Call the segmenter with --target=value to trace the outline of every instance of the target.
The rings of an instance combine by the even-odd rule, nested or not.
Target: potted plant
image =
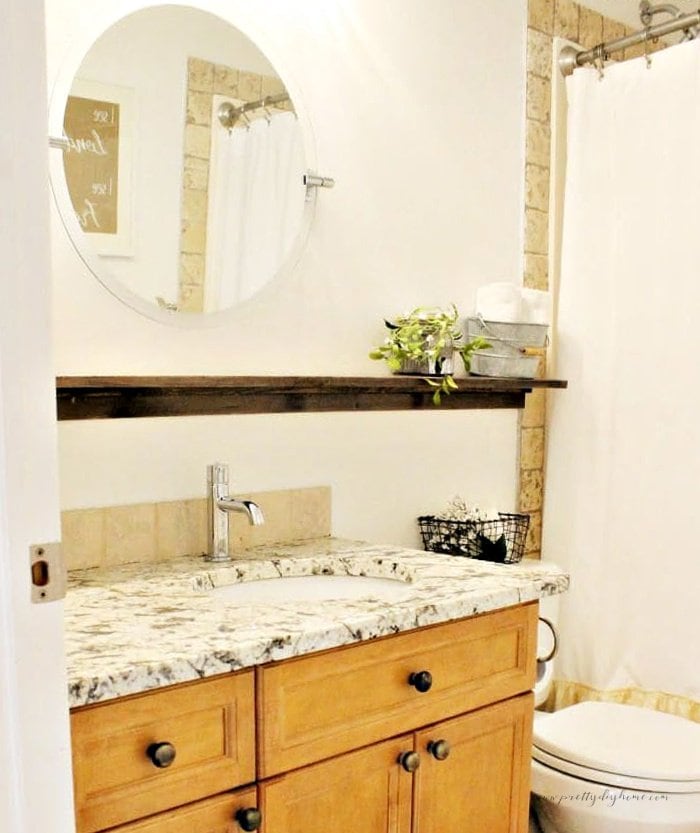
[[[459,313],[453,303],[448,311],[432,307],[419,307],[406,314],[398,316],[394,321],[385,320],[385,325],[389,331],[384,343],[371,351],[369,357],[375,360],[384,360],[392,372],[419,375],[426,377],[441,377],[439,381],[429,378],[425,379],[435,390],[432,401],[437,405],[441,404],[441,396],[459,388],[453,377],[453,358],[455,350],[461,355],[466,370],[469,370],[471,353],[475,350],[491,346],[485,339],[478,337],[463,345],[463,335],[458,325]]]

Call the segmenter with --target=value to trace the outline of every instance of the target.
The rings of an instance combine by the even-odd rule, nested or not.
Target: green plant
[[[412,365],[425,368],[426,382],[434,388],[433,403],[439,406],[443,394],[447,395],[458,388],[451,371],[451,359],[454,349],[459,352],[465,365],[465,370],[469,370],[471,353],[475,350],[491,346],[482,338],[477,338],[460,347],[463,336],[458,324],[459,314],[453,303],[448,311],[439,308],[419,307],[404,315],[399,316],[393,321],[384,321],[389,333],[383,343],[368,354],[371,359],[384,360],[392,372],[406,372],[404,367]],[[442,376],[439,382],[427,376]]]

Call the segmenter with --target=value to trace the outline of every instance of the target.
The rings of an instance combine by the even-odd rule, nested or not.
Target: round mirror
[[[61,217],[76,250],[97,278],[119,298],[147,316],[179,324],[214,322],[220,314],[257,294],[296,260],[310,222],[311,203],[303,179],[308,164],[296,109],[281,78],[257,46],[236,28],[210,13],[184,6],[152,6],[121,18],[91,45],[70,81],[57,86],[51,113],[52,134],[63,133],[64,148],[52,162],[52,185]]]

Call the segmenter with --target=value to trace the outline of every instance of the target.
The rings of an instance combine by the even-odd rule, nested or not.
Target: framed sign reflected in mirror
[[[88,236],[98,255],[133,256],[131,196],[131,139],[133,112],[133,89],[75,80],[65,107],[63,131],[67,144],[63,159],[67,186],[72,205],[82,232]]]
[[[52,185],[61,219],[78,254],[107,289],[139,312],[159,320],[188,325],[217,323],[221,314],[254,297],[291,268],[302,251],[313,212],[313,199],[303,181],[309,165],[308,130],[302,130],[296,105],[277,71],[259,48],[237,28],[210,13],[186,6],[149,6],[120,19],[104,30],[82,56],[75,56],[62,85],[58,83],[51,107],[50,125],[60,124],[67,143],[60,161],[51,160]]]

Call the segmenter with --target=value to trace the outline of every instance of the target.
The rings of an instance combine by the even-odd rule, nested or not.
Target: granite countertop
[[[325,538],[286,545],[271,545],[248,550],[231,563],[215,564],[191,557],[156,563],[72,571],[65,604],[67,668],[70,707],[75,707],[218,674],[532,601],[567,590],[569,577],[553,564],[525,560],[518,564],[504,565],[390,546]],[[252,605],[229,601],[207,592],[214,587],[257,579],[300,575],[362,575],[398,579],[407,584],[400,600],[387,603],[371,597],[353,601],[281,602]]]

